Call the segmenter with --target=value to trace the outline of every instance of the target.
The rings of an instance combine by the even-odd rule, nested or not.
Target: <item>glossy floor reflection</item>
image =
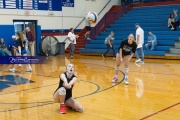
[[[101,56],[85,56],[75,55],[75,59],[69,59],[69,55],[59,55],[47,58],[48,62],[47,64],[36,65],[32,65],[33,72],[25,72],[25,66],[18,67],[17,72],[13,73],[8,72],[8,69],[12,67],[12,65],[0,65],[0,116],[0,120],[15,120],[13,119],[22,120],[74,120],[137,120],[141,119],[156,120],[180,120],[180,79],[180,61],[164,60],[158,60],[146,59],[145,64],[134,64],[135,58],[131,61],[129,69],[129,79],[130,85],[124,85],[123,79],[125,75],[121,72],[119,72],[119,81],[113,84],[111,83],[114,73],[115,60],[110,57],[105,60],[102,60]],[[78,113],[67,109],[67,114],[63,115],[59,113],[59,104],[53,102],[52,96],[59,83],[59,74],[65,71],[66,67],[68,63],[73,63],[75,66],[75,74],[77,75],[79,82],[75,84],[74,88],[73,95],[85,108],[84,113]],[[123,70],[123,63],[120,69]]]

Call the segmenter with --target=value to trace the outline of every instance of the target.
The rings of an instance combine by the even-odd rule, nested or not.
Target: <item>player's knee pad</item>
[[[119,66],[115,66],[115,70],[119,70]]]
[[[129,72],[129,69],[128,68],[124,68],[124,72],[127,73]]]
[[[59,90],[59,94],[62,95],[66,95],[66,89],[64,87],[60,87]]]

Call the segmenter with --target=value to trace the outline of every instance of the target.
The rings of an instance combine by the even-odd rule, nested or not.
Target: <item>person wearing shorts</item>
[[[61,74],[60,75],[60,80],[58,88],[56,89],[53,95],[54,101],[58,103],[60,103],[60,113],[62,114],[66,114],[66,106],[69,107],[78,112],[83,112],[84,110],[83,106],[76,100],[73,98],[72,97],[72,92],[74,84],[77,82],[77,78],[74,74],[74,65],[72,64],[68,64],[66,68],[66,72],[65,72]]]
[[[119,67],[121,64],[123,60],[124,62],[124,75],[125,73],[124,81],[127,86],[129,84],[128,79],[128,74],[129,68],[128,70],[129,63],[134,54],[136,50],[137,46],[136,42],[134,42],[134,36],[135,35],[131,34],[129,35],[127,40],[123,40],[120,45],[119,50],[119,51],[116,55],[116,61],[115,72],[114,79],[113,77],[112,82],[116,82],[118,79],[118,75]]]

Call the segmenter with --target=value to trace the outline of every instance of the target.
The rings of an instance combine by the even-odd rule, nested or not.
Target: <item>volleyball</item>
[[[86,20],[90,22],[91,24],[95,24],[97,22],[98,16],[96,12],[88,12],[88,14],[86,16]]]

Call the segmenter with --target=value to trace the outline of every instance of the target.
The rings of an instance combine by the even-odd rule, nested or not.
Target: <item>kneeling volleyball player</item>
[[[62,73],[60,76],[60,80],[59,85],[55,92],[54,93],[53,98],[54,96],[54,101],[60,103],[60,113],[65,114],[66,114],[66,106],[67,106],[78,112],[83,112],[84,110],[83,106],[76,100],[73,98],[72,97],[72,90],[74,85],[77,81],[77,77],[74,74],[74,65],[72,64],[68,64],[66,68],[66,72]]]

